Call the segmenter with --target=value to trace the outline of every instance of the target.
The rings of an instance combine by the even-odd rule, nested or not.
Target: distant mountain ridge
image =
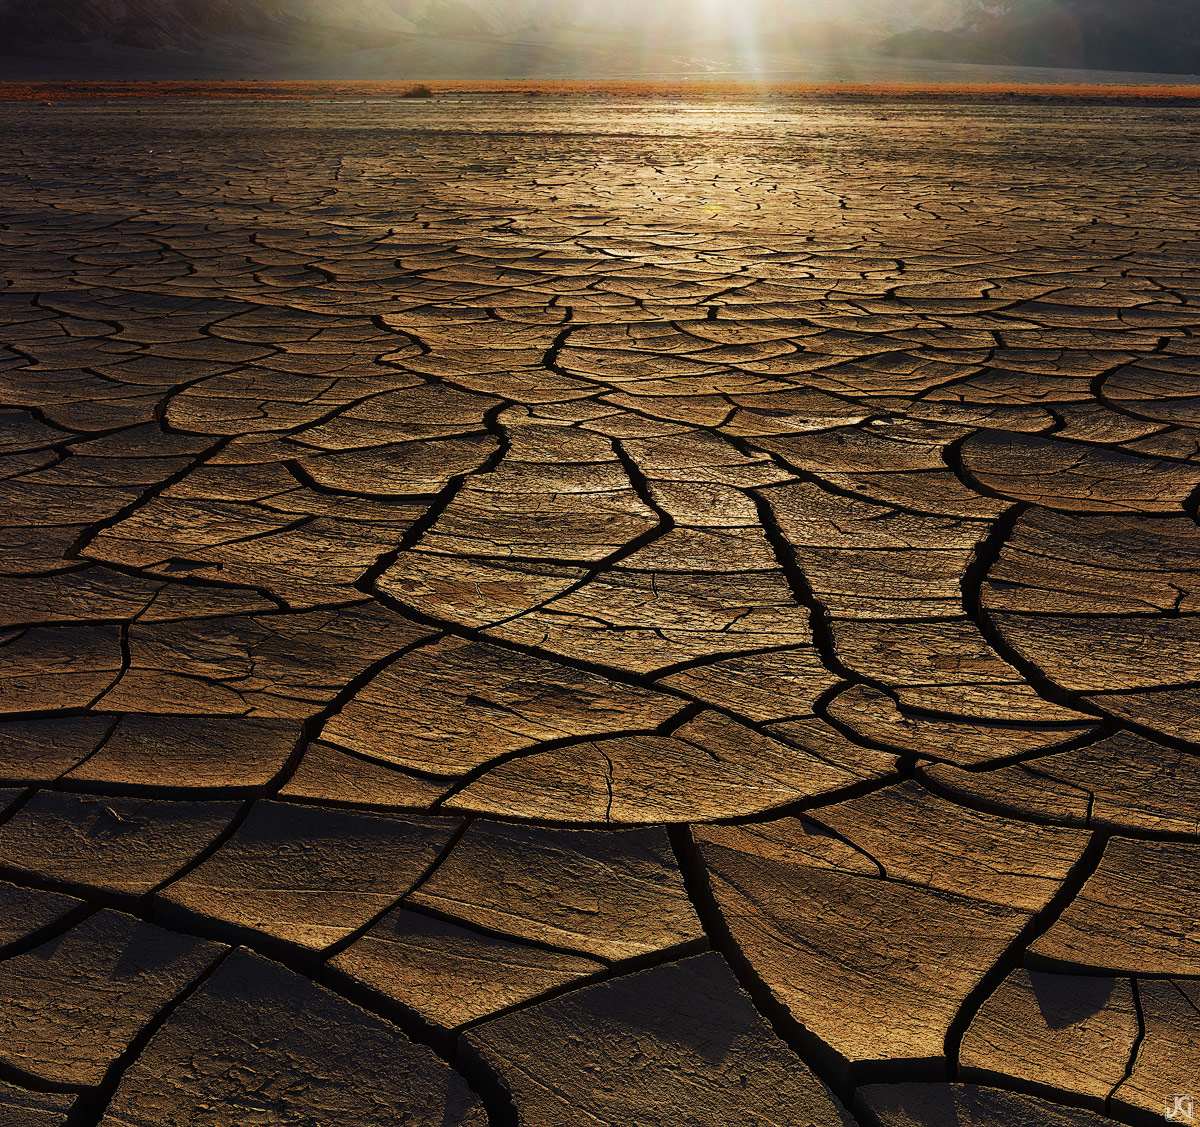
[[[1200,71],[1200,0],[803,0],[536,0],[0,0],[0,56],[41,59],[49,70],[127,74],[132,77],[275,75],[325,77],[441,77],[594,76],[670,72],[720,75],[752,72],[759,63],[779,71],[790,59],[821,53],[979,63],[1185,73]]]
[[[682,46],[765,39],[780,48],[820,49],[834,43],[867,47],[882,35],[930,23],[952,27],[968,0],[804,0],[732,0],[724,6],[686,0],[257,0],[0,0],[0,54],[63,55],[137,62],[137,52],[153,52],[165,62],[168,56],[206,58],[236,69],[283,56],[295,65],[336,67],[348,54],[389,50],[437,59],[447,41],[468,40],[496,45],[501,70],[541,59],[570,71],[573,57],[606,50],[669,54]],[[473,52],[451,45],[447,53],[466,66]]]
[[[145,41],[167,43],[199,38],[219,32],[292,33],[301,28],[334,28],[401,34],[458,35],[508,37],[529,29],[572,28],[607,33],[641,31],[685,38],[706,33],[705,9],[692,0],[584,0],[376,0],[169,0],[0,0],[0,27],[11,35],[74,42],[108,39],[138,47]],[[809,22],[841,21],[887,30],[923,25],[942,12],[960,13],[966,0],[808,0],[798,9],[794,0],[743,0],[729,12],[729,25],[748,24],[769,30]]]
[[[217,35],[229,37],[239,34],[292,36],[299,32],[336,28],[344,31],[385,32],[396,34],[497,34],[512,31],[529,22],[521,16],[531,8],[518,0],[356,0],[352,4],[339,0],[0,0],[0,28],[19,36],[71,42],[109,41],[129,46],[176,45]],[[545,0],[537,5],[543,9],[556,0]]]

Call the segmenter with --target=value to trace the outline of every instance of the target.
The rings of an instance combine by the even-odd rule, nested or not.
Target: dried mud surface
[[[1196,1083],[1200,1031],[1200,315],[1195,184],[1199,111],[1144,108],[833,106],[566,99],[549,103],[466,94],[429,103],[6,103],[2,129],[0,420],[0,1119],[26,1127],[230,1125],[621,1127],[1062,1127],[1155,1123]]]

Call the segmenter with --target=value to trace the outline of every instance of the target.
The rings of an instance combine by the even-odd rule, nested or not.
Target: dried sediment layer
[[[27,104],[4,107],[0,599],[0,1119],[55,1124],[581,1124],[1076,1127],[1147,1121],[1195,1075],[1200,952],[1193,922],[1200,845],[1198,532],[1200,348],[1191,113],[804,109],[546,102],[521,106],[466,96],[421,106],[175,106],[151,102],[136,121],[97,104],[68,119]]]

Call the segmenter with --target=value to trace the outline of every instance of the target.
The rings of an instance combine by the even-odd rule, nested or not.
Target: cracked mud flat
[[[3,105],[0,616],[0,1120],[25,1127],[212,1125],[587,1127],[1068,1127],[1152,1123],[1200,1082],[1200,341],[1195,110],[555,100],[463,96],[426,103]]]

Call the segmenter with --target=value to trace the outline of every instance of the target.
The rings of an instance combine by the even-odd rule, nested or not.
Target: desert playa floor
[[[0,1120],[24,1127],[484,1127],[1068,1127],[1183,1121],[1200,1071],[1200,331],[1198,110],[1178,106],[861,102],[754,96],[500,96],[460,88],[428,101],[360,97],[18,100],[1,104],[0,595]]]

